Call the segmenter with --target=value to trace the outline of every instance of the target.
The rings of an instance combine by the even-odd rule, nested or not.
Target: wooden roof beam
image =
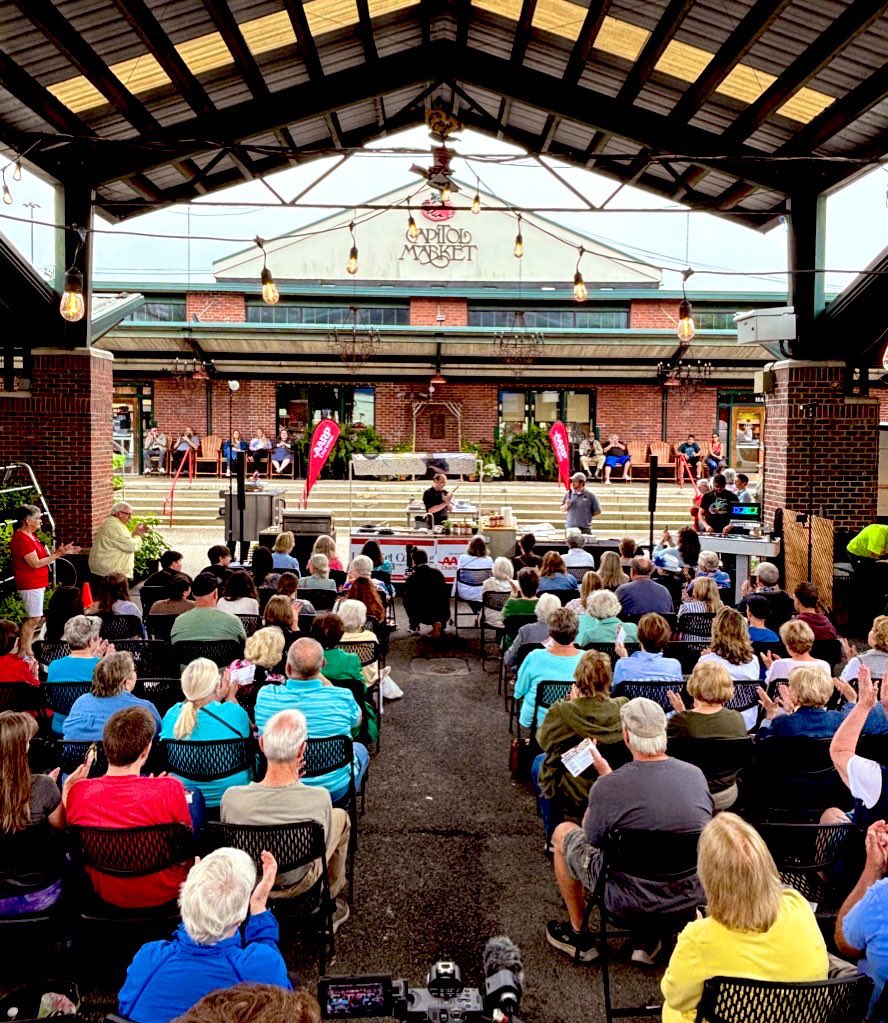
[[[317,48],[308,23],[302,0],[283,0],[283,5],[288,15],[293,28],[299,50],[310,79],[316,84],[323,79],[324,74]]]
[[[619,91],[617,99],[626,102],[631,102],[636,98],[653,72],[657,64],[696,0],[671,0],[648,38]]]
[[[365,59],[368,63],[375,63],[378,58],[378,53],[375,43],[375,38],[369,8],[369,0],[357,0],[358,24],[358,31],[364,51]]]
[[[511,54],[511,61],[515,64],[522,64],[529,42],[533,19],[537,5],[537,0],[522,0],[522,6],[515,32]]]
[[[570,56],[563,78],[565,82],[572,85],[577,83],[582,75],[592,51],[594,44],[610,6],[612,0],[591,0],[582,26]]]

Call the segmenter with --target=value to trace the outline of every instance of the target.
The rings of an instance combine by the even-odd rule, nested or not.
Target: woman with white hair
[[[69,655],[53,660],[48,666],[46,684],[58,682],[91,682],[96,665],[106,653],[114,652],[114,647],[105,640],[100,638],[101,620],[94,616],[76,615],[66,623],[63,633],[63,641],[68,644],[70,651]],[[55,711],[52,719],[53,731],[57,736],[61,736],[66,716]]]
[[[180,679],[185,700],[174,705],[163,717],[160,739],[197,742],[227,740],[250,737],[252,728],[248,713],[237,702],[238,683],[231,681],[228,668],[221,675],[216,664],[207,658],[198,658],[186,666]],[[199,789],[208,808],[217,808],[227,788],[248,783],[252,777],[251,770],[243,770],[225,777],[206,781],[180,780]]]
[[[341,640],[345,642],[370,640],[377,641],[377,635],[365,627],[367,616],[367,606],[361,601],[346,599],[338,604],[336,611],[342,622],[345,630]],[[381,691],[384,698],[394,700],[402,698],[403,692],[390,676],[388,667],[383,674]],[[377,661],[362,667],[364,679],[368,687],[375,685],[379,677]]]
[[[223,847],[196,861],[181,889],[179,900],[182,921],[172,939],[147,943],[138,951],[127,972],[127,977],[119,995],[119,1013],[134,1023],[168,1023],[184,1013],[210,991],[230,986],[233,980],[260,984],[266,983],[292,990],[285,962],[278,947],[279,929],[273,914],[266,907],[277,873],[277,864],[271,853],[262,851],[262,877],[256,884],[256,866],[244,851]]]
[[[517,655],[522,646],[544,643],[549,635],[549,621],[553,613],[562,607],[560,600],[554,593],[540,595],[533,611],[538,621],[522,626],[518,631],[512,643],[504,655],[505,666],[509,669],[513,669],[516,664]]]
[[[372,578],[373,562],[369,556],[359,554],[353,558],[350,564],[346,582],[340,588],[340,592],[347,593],[353,581],[358,578],[364,578],[370,581],[374,587],[384,595],[383,601],[387,592],[385,585],[381,580]]]
[[[619,618],[622,608],[620,601],[612,590],[602,589],[591,593],[586,601],[585,612],[578,615],[579,629],[576,640],[577,646],[585,646],[591,643],[615,643],[619,629],[623,629],[623,642],[634,643],[638,641],[637,625],[629,622],[623,623]]]
[[[514,567],[510,559],[503,557],[497,557],[493,564],[493,575],[482,583],[482,595],[487,592],[506,593],[513,597],[518,595],[519,589],[514,576]],[[502,610],[488,607],[484,609],[485,623],[494,628],[503,628]]]
[[[719,556],[716,552],[709,550],[701,550],[698,560],[695,578],[712,578],[719,589],[726,589],[730,588],[731,583],[729,574],[721,569]]]
[[[336,590],[336,582],[330,578],[330,563],[328,557],[321,553],[312,553],[308,559],[307,564],[308,575],[299,578],[299,589],[310,588],[319,589]]]

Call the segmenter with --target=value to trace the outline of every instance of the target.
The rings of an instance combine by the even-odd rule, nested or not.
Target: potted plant
[[[145,578],[159,570],[159,560],[162,553],[171,548],[162,535],[153,528],[142,537],[142,541],[134,556],[134,576],[136,580]],[[153,526],[159,524],[159,519],[152,516],[131,516],[129,526],[132,531],[141,523]]]
[[[504,467],[506,471],[514,474],[514,478],[535,478],[550,479],[554,478],[555,462],[547,433],[540,427],[532,424],[521,432],[500,436],[495,443],[492,454],[498,465]]]

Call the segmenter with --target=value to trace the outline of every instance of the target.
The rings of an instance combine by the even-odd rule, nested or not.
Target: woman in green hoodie
[[[535,758],[532,767],[532,779],[538,796],[547,842],[555,825],[565,818],[581,819],[588,801],[590,788],[597,775],[593,764],[575,778],[561,762],[561,755],[588,737],[601,745],[622,743],[621,706],[627,702],[625,697],[611,698],[610,691],[612,674],[610,656],[599,651],[587,651],[576,668],[573,685],[567,698],[550,707],[537,733],[537,741],[543,752]]]

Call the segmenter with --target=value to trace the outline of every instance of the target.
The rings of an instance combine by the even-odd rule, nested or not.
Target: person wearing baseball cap
[[[578,472],[571,477],[571,485],[562,502],[561,511],[566,512],[566,530],[578,529],[580,533],[587,534],[591,533],[591,525],[593,518],[601,514],[601,508],[596,496],[586,489],[586,477],[584,473]]]
[[[713,804],[705,776],[697,766],[667,757],[666,717],[662,706],[642,696],[628,701],[620,710],[623,739],[633,759],[614,771],[595,747],[592,761],[599,777],[592,786],[582,826],[564,821],[553,832],[555,877],[568,911],[569,920],[548,922],[546,938],[552,946],[583,962],[592,962],[599,957],[591,933],[581,931],[588,892],[594,892],[604,860],[603,845],[615,829],[649,830],[653,832],[699,833],[712,817]],[[633,932],[632,962],[654,966],[662,945],[663,928],[656,929],[657,914],[692,917],[703,898],[697,875],[674,882],[655,882],[618,874],[608,880],[605,896],[609,910],[616,917],[652,920],[651,926]]]

